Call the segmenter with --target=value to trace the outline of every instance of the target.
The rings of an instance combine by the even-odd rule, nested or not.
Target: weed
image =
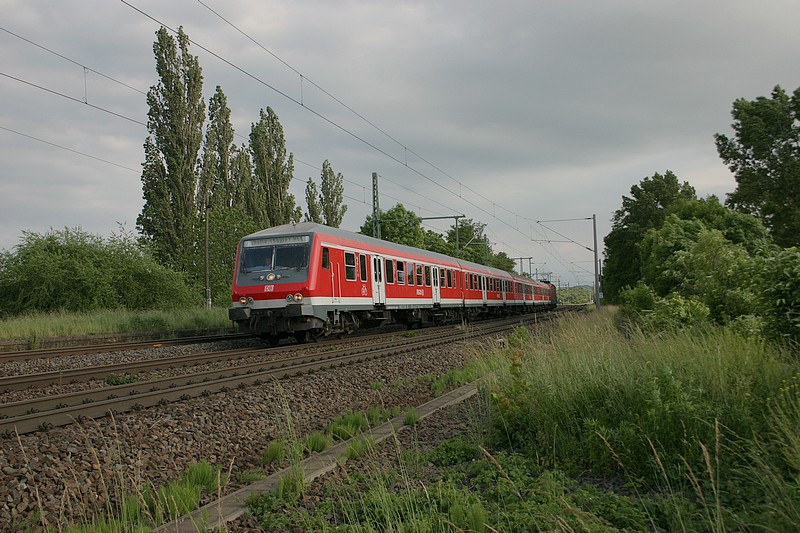
[[[263,471],[259,469],[250,469],[248,470],[239,472],[236,476],[238,482],[246,485],[265,478],[265,475]]]
[[[269,443],[259,458],[259,463],[263,466],[275,463],[282,463],[286,456],[286,446],[284,442],[280,440],[276,440]]]
[[[420,416],[416,409],[412,407],[407,410],[404,419],[404,424],[411,426],[415,425],[420,421]]]
[[[140,375],[123,373],[121,374],[110,374],[106,377],[105,381],[107,385],[111,386],[115,386],[134,383],[140,381],[141,379]]]
[[[340,416],[334,419],[329,426],[328,430],[332,437],[339,440],[346,440],[368,429],[369,425],[369,421],[364,414],[351,412]]]
[[[306,436],[304,440],[304,448],[308,454],[317,453],[326,449],[330,445],[330,440],[328,436],[318,431],[316,431]]]

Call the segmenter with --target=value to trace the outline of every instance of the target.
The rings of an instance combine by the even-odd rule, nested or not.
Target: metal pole
[[[205,309],[211,309],[211,296],[210,283],[209,260],[209,223],[208,208],[209,210],[208,201],[208,186],[206,189],[204,196],[205,218],[205,254],[204,252],[205,259],[205,288],[204,292],[205,300]]]
[[[378,174],[375,172],[372,173],[373,191],[373,236],[379,239],[381,238],[381,231],[378,186]]]
[[[598,250],[597,239],[596,220],[596,216],[594,213],[592,217],[593,225],[594,251],[594,294],[596,310],[599,310],[601,306],[600,297],[600,280],[598,266]]]

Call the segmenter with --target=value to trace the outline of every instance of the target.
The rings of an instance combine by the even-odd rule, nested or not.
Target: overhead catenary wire
[[[296,98],[266,82],[254,74],[246,70],[194,40],[190,39],[191,43],[250,78],[272,90],[281,96],[307,110],[331,125],[397,163],[402,165],[414,173],[430,182],[439,188],[461,199],[481,212],[494,219],[511,229],[518,232],[524,236],[529,237],[504,220],[468,199],[446,187],[415,167],[408,165],[406,161],[402,160],[324,115],[305,104],[301,99]],[[132,4],[126,0],[119,0],[124,4],[165,28],[177,34],[177,31],[150,14]],[[461,186],[472,192],[472,189],[443,171],[412,150],[399,143],[405,150],[413,154],[455,181]],[[267,51],[274,57],[278,59],[295,73],[300,74],[298,70],[279,58],[274,53]],[[235,25],[236,30],[254,42],[258,43]],[[397,141],[372,123],[367,121],[371,125],[397,142]],[[479,198],[489,201],[486,197],[478,193]],[[359,113],[354,113],[363,119]],[[303,79],[309,79],[305,75]]]
[[[265,51],[271,54],[299,75],[303,80],[334,100],[403,148],[404,155],[402,159],[394,156],[363,137],[355,134],[343,126],[306,105],[302,98],[299,100],[271,85],[254,75],[194,41],[193,44],[232,67],[269,88],[284,97],[308,110],[318,117],[370,147],[427,180],[448,193],[460,199],[486,215],[533,241],[532,235],[527,234],[519,229],[519,220],[514,226],[495,213],[497,209],[510,214],[518,219],[526,220],[530,222],[530,218],[518,214],[490,200],[483,195],[477,192],[419,154],[406,146],[382,129],[303,74],[268,50],[263,47]],[[408,163],[408,154],[412,154],[459,185],[459,191],[455,191],[441,184],[425,173]],[[141,94],[147,94],[141,90],[117,80],[53,50],[2,28],[0,28],[12,35],[74,64],[115,82],[129,89]],[[88,105],[96,109],[145,126],[145,123],[104,108],[89,103],[51,89],[4,74],[7,77],[68,99]],[[436,199],[422,195],[408,187],[383,175],[382,178],[413,194],[416,194],[448,210],[454,210]],[[462,195],[463,190],[469,191],[481,199],[492,203],[491,212]],[[383,193],[382,195],[421,210],[431,210]],[[168,27],[124,0],[123,3],[174,32]],[[542,248],[556,259],[558,252],[550,246]],[[365,186],[352,180],[344,179],[349,183],[366,191]],[[370,205],[365,201],[349,196],[345,197],[361,204]],[[515,248],[507,244],[500,238],[495,239],[509,248]],[[209,9],[202,1],[198,3]]]

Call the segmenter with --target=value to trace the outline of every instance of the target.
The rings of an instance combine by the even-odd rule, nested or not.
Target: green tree
[[[142,174],[142,182],[144,205],[136,223],[143,237],[151,243],[158,258],[164,263],[187,272],[195,244],[192,240],[198,219],[196,196],[198,185],[197,172],[205,111],[202,95],[202,72],[196,56],[189,54],[189,38],[180,27],[176,41],[162,26],[157,33],[157,39],[153,46],[159,82],[148,91],[148,136],[144,144],[145,156]]]
[[[302,213],[296,205],[294,196],[288,192],[294,169],[293,154],[287,154],[283,129],[278,117],[268,106],[266,111],[260,109],[260,121],[251,126],[250,141],[250,148],[254,170],[254,193],[260,201],[254,203],[257,210],[252,215],[257,225],[264,228],[301,220]],[[258,209],[259,203],[264,205]]]
[[[323,224],[322,215],[322,207],[320,203],[319,195],[316,184],[311,178],[309,178],[306,187],[305,192],[307,208],[306,219],[307,221],[314,222],[319,224]]]
[[[473,219],[465,219],[459,223],[458,230],[458,237],[456,240],[456,229],[455,225],[451,226],[446,236],[446,241],[455,249],[457,241],[458,243],[458,250],[454,253],[459,257],[478,264],[488,264],[490,258],[492,254],[490,245],[484,232],[485,224],[478,222],[474,222]]]
[[[698,240],[701,231],[707,230],[706,226],[700,221],[695,219],[685,220],[679,218],[671,213],[658,229],[652,228],[646,234],[641,243],[640,248],[641,280],[654,290],[658,296],[664,297],[671,292],[675,292],[683,280],[683,272],[676,264],[677,252],[691,249]]]
[[[227,99],[220,86],[217,86],[214,95],[210,98],[208,107],[209,121],[206,130],[203,153],[203,162],[199,195],[199,205],[207,204],[215,207],[228,208],[233,207],[236,188],[235,177],[232,171],[232,158],[235,152],[234,137],[234,130],[230,120],[231,112],[227,105]]]
[[[722,205],[717,197],[713,195],[703,199],[696,199],[678,202],[669,207],[668,212],[684,220],[696,219],[702,221],[707,228],[719,230],[723,234],[724,238],[734,244],[742,245],[751,255],[772,241],[760,220],[754,216],[730,209]]]
[[[780,87],[776,85],[770,98],[759,97],[752,101],[741,98],[734,102],[732,111],[734,139],[722,134],[715,134],[716,147],[721,158],[734,174],[737,184],[736,190],[727,196],[727,204],[735,209],[761,218],[777,244],[784,247],[800,245],[800,88],[796,89],[791,97]]]
[[[415,213],[406,209],[403,205],[399,203],[387,211],[380,211],[381,229],[381,238],[387,241],[419,248],[423,248],[425,243],[425,232],[421,224],[421,220],[417,217]],[[360,233],[366,235],[373,236],[373,216],[369,214],[360,229]]]
[[[756,306],[757,284],[753,284],[753,272],[755,260],[742,245],[730,242],[720,230],[703,230],[698,234],[696,243],[689,250],[678,252],[675,264],[682,272],[682,278],[679,288],[681,294],[702,300],[708,308],[712,319],[719,324],[727,324],[738,317],[754,313]]]
[[[442,235],[431,230],[426,230],[425,232],[423,248],[427,250],[451,256],[454,256],[454,249],[445,239]]]
[[[637,185],[631,186],[630,197],[623,196],[622,207],[616,211],[612,220],[612,231],[604,238],[605,250],[603,286],[605,299],[610,303],[618,303],[621,290],[626,287],[633,287],[641,277],[641,267],[639,246],[648,230],[660,227],[666,217],[668,208],[682,201],[696,199],[695,190],[686,182],[680,184],[674,173],[668,171],[663,175],[656,173],[651,177],[646,177]]]
[[[253,221],[257,220],[257,216],[263,208],[263,202],[259,202],[261,197],[256,194],[258,190],[258,185],[255,181],[253,173],[249,149],[243,144],[239,147],[233,147],[232,152],[232,164],[231,171],[234,188],[232,206],[243,210]]]
[[[340,227],[344,216],[347,210],[347,206],[343,202],[344,188],[343,183],[344,179],[342,174],[334,172],[328,160],[325,160],[322,165],[321,180],[321,194],[320,201],[325,224],[331,227]]]
[[[513,258],[508,257],[506,253],[501,251],[492,255],[489,262],[489,266],[502,270],[513,273],[516,268],[516,264]]]
[[[213,206],[208,210],[209,224],[208,253],[209,257],[209,287],[211,291],[212,303],[230,302],[236,248],[241,237],[260,229],[246,212],[240,208],[219,208]],[[194,278],[195,282],[194,292],[198,295],[203,294],[204,276],[198,276]],[[201,268],[205,265],[204,248],[198,247],[196,262]],[[196,236],[197,242],[204,242],[205,236],[205,226],[199,228]]]

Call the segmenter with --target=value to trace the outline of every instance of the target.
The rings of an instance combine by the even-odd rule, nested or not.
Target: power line
[[[416,152],[410,149],[392,136],[319,85],[305,76],[296,69],[256,41],[199,0],[199,3],[223,20],[300,76],[301,82],[305,80],[359,118],[403,148],[406,157],[403,161],[306,105],[302,98],[298,100],[194,41],[192,43],[228,65],[309,111],[323,120],[427,180],[443,190],[461,199],[481,212],[498,221],[513,230],[527,237],[524,233],[493,213],[437,182],[423,172],[407,164],[407,154],[412,154],[459,185],[487,202],[490,200],[443,170]],[[0,29],[11,35],[71,63],[121,85],[140,94],[148,94],[143,91],[118,80],[53,50],[4,28]],[[1,72],[6,77],[14,80],[73,101],[82,103],[96,109],[143,126],[148,124],[90,103],[86,97],[82,100]],[[401,188],[430,200],[442,207],[453,211],[441,202],[419,193],[399,183],[383,177]],[[173,32],[175,31],[128,2],[121,0],[128,6]],[[518,218],[530,221],[527,217],[521,216],[506,208],[492,202],[492,207],[500,209]],[[345,179],[345,181],[366,190],[361,184]],[[350,200],[369,205],[365,201],[347,196]],[[404,202],[421,210],[427,209],[408,202]],[[83,155],[103,161],[105,160],[81,153]],[[402,202],[400,199],[383,194],[387,197]],[[498,241],[511,248],[497,236]],[[555,250],[546,250],[553,255]]]
[[[250,78],[254,80],[294,103],[300,106],[331,125],[377,151],[386,157],[405,167],[445,191],[460,198],[470,205],[513,230],[527,236],[504,220],[468,199],[439,183],[418,169],[408,165],[407,161],[402,161],[396,157],[305,104],[302,99],[298,99],[276,88],[245,69],[224,58],[196,41],[190,39],[191,43]],[[460,185],[466,188],[484,200],[489,201],[486,197],[474,191],[433,164],[389,135],[316,84],[315,85],[326,94],[390,138],[404,148],[405,152],[410,152]],[[204,4],[199,2],[219,17],[284,64],[294,72],[306,79],[299,71],[281,59],[261,45],[251,37]],[[123,3],[144,16],[175,33],[176,31],[156,18],[133,5],[126,0],[119,0]]]
[[[2,72],[0,72],[0,75],[24,84],[61,97],[72,101],[86,105],[92,108],[112,115],[123,119],[147,127],[146,123],[140,121],[90,103],[88,102],[45,87]]]
[[[92,72],[118,84],[146,96],[147,93],[126,83],[116,79],[94,69],[44,46],[24,37],[5,28],[0,27],[1,30],[15,37],[52,54],[58,57],[74,64],[82,68],[86,71]]]
[[[46,144],[54,147],[80,155],[99,161],[133,172],[137,173],[140,171],[120,164],[82,152],[42,139],[6,127],[0,126],[1,129],[20,136]]]

